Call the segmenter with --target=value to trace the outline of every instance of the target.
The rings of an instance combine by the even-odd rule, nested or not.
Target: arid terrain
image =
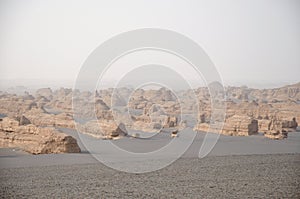
[[[61,165],[26,167],[1,169],[0,174],[0,194],[2,198],[87,198],[163,198],[263,198],[299,198],[300,159],[299,155],[284,154],[282,155],[257,155],[235,156],[217,156],[207,157],[203,159],[187,158],[182,158],[170,166],[156,172],[141,174],[130,174],[113,170],[106,167],[101,164],[83,164]]]
[[[205,88],[172,92],[164,88],[156,90],[134,90],[126,88],[99,90],[95,92],[84,91],[80,92],[64,88],[53,90],[49,88],[42,88],[33,93],[26,93],[1,92],[0,103],[0,177],[1,185],[0,194],[2,198],[55,197],[73,198],[92,197],[117,197],[130,198],[134,197],[169,198],[213,198],[252,197],[299,198],[300,158],[300,135],[297,121],[300,121],[300,83],[279,88],[261,90],[244,87],[225,87],[226,99],[226,116],[219,140],[207,157],[199,159],[198,153],[207,131],[215,135],[214,129],[208,127],[216,122],[211,120],[211,103],[209,90]],[[112,140],[116,145],[129,151],[141,153],[159,148],[176,137],[184,141],[185,137],[181,134],[184,128],[189,128],[189,132],[198,132],[194,142],[181,158],[169,166],[158,171],[142,174],[129,174],[111,169],[99,163],[92,152],[85,146],[94,144],[96,139],[98,145]],[[119,155],[114,161],[129,161],[131,167],[135,161]],[[153,164],[156,160],[146,160],[144,164]],[[103,151],[103,156],[111,156],[110,151]],[[90,142],[81,143],[83,137],[87,137]],[[147,136],[155,133],[155,137]]]

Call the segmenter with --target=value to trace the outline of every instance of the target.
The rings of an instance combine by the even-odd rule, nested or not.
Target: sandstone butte
[[[0,91],[0,117],[2,117],[0,142],[2,147],[19,147],[33,154],[47,153],[80,152],[75,139],[58,131],[57,128],[78,128],[82,133],[86,133],[98,138],[111,139],[127,136],[126,128],[148,132],[163,132],[163,129],[171,128],[180,136],[180,130],[185,127],[192,127],[195,131],[204,132],[209,131],[232,136],[249,136],[262,132],[266,138],[275,139],[282,139],[287,137],[289,133],[296,131],[300,117],[300,83],[272,89],[256,89],[245,87],[226,87],[225,91],[226,99],[226,116],[224,122],[211,121],[211,105],[210,92],[206,87],[177,91],[176,95],[166,88],[151,90],[123,88],[98,90],[94,92],[86,91],[81,91],[63,88],[54,91],[48,87],[37,90],[33,95],[26,92],[22,94],[15,94]],[[74,111],[72,107],[74,101],[82,119],[80,123],[73,120]],[[181,118],[185,115],[193,115],[196,111],[197,115],[194,122]],[[215,126],[223,126],[222,132],[216,132]],[[129,117],[123,114],[129,112]]]
[[[19,121],[5,117],[5,118],[0,119],[0,147],[15,147],[20,148],[29,153],[34,154],[62,153],[79,153],[80,149],[78,145],[76,140],[72,137],[60,132],[54,128],[44,127],[38,127],[32,124],[24,117]]]

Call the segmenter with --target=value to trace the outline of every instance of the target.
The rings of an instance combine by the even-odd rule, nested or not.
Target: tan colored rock
[[[26,99],[26,97],[22,96],[18,96],[9,94],[5,94],[0,97],[0,112],[1,114],[5,114],[11,117],[15,117],[19,116],[32,109],[37,108],[37,103],[32,99]]]
[[[250,117],[246,116],[234,116],[227,119],[226,118],[225,124],[222,131],[223,134],[234,135],[238,135],[247,136],[255,134],[259,133],[258,132],[258,121]]]
[[[151,122],[135,121],[130,127],[135,130],[138,130],[146,132],[160,132],[160,130],[164,127],[159,123]]]
[[[209,123],[198,123],[198,125],[197,123],[193,129],[194,131],[201,132],[208,132],[210,127]],[[219,132],[213,131],[213,133],[217,133]]]
[[[143,115],[137,116],[132,116],[133,124],[129,127],[138,130],[139,130],[147,132],[158,132],[163,128],[178,127],[178,119],[176,116],[172,116],[166,113],[158,106],[151,106],[151,108],[149,109],[145,109],[143,113]]]
[[[122,124],[117,125],[115,122],[115,121],[108,120],[104,120],[98,121],[92,120],[94,121],[90,121],[82,125],[83,124],[78,124],[78,129],[79,127],[80,132],[90,135],[97,138],[106,138],[110,139],[119,138],[127,135],[127,132],[124,124],[120,123]]]
[[[74,128],[72,103],[73,99],[73,94],[76,94],[75,100],[79,105],[79,110],[82,115],[84,120],[94,119],[95,113],[98,120],[102,121],[111,121],[115,119],[115,106],[125,107],[128,97],[131,96],[127,108],[133,114],[128,118],[122,117],[118,118],[118,123],[122,122],[128,127],[139,130],[148,131],[155,131],[164,128],[172,127],[177,128],[185,126],[178,123],[177,119],[182,114],[188,114],[195,113],[195,110],[199,110],[198,123],[195,127],[196,130],[204,130],[208,129],[212,112],[210,95],[215,95],[219,93],[211,93],[206,87],[202,87],[195,89],[183,90],[176,93],[176,96],[180,96],[180,103],[173,93],[169,90],[164,88],[156,90],[139,89],[135,90],[126,88],[110,89],[99,90],[94,93],[89,91],[82,91],[63,88],[53,91],[48,88],[39,90],[34,97],[28,93],[24,95],[15,95],[2,92],[0,96],[0,114],[21,119],[21,116],[25,116],[32,124],[39,126],[45,126]],[[282,127],[278,127],[280,132],[289,131],[295,131],[296,121],[300,121],[300,83],[272,89],[256,89],[245,87],[226,87],[227,100],[226,121],[222,133],[232,135],[247,135],[247,125],[251,125],[255,129],[256,124],[251,122],[249,118],[258,120],[259,131],[263,132],[276,133],[275,123],[271,124],[273,130],[269,129],[269,125],[272,118],[275,114],[279,119]],[[153,105],[159,106],[164,111],[150,110]],[[215,121],[220,122],[223,118],[218,118],[214,117]],[[29,123],[21,121],[22,125]],[[250,134],[256,131],[250,129]],[[49,112],[43,110],[45,106]],[[52,115],[50,110],[55,110]],[[295,116],[295,121],[290,119]],[[133,121],[130,123],[131,116]],[[221,87],[218,84],[214,86]],[[119,112],[119,116],[123,113]]]
[[[269,127],[270,129],[269,125],[271,121],[270,119],[260,119],[262,120],[258,120],[259,132],[260,132],[264,133],[269,131],[270,130]]]
[[[77,143],[76,139],[61,132],[52,128],[42,128],[31,124],[25,125],[20,125],[18,121],[6,117],[6,118],[1,119],[0,124],[0,147],[15,147],[20,148],[25,151],[34,154],[57,153],[77,153],[81,151]]]
[[[250,117],[246,116],[236,116],[238,115],[231,117],[226,119],[222,129],[220,133],[226,135],[230,135],[247,136],[255,134],[259,133],[258,132],[258,121]],[[213,125],[211,128],[209,123],[198,123],[194,128],[195,131],[202,131],[206,132],[210,130],[214,133],[218,133],[218,128],[213,129]]]
[[[75,124],[73,118],[70,114],[64,113],[56,114],[58,115],[53,114],[49,114],[42,109],[34,109],[30,111],[29,111],[24,114],[25,117],[29,119],[31,123],[37,126],[46,127],[52,127],[71,128],[75,128]]]
[[[42,88],[37,90],[35,95],[38,97],[43,97],[48,100],[51,100],[53,96],[53,92],[52,92],[51,88]]]
[[[264,133],[264,136],[269,138],[272,139],[282,139],[287,138],[288,134],[288,132],[292,132],[297,130],[296,129],[298,125],[295,118],[294,118],[291,120],[283,120],[279,118],[281,117],[276,116],[272,116],[271,119],[267,120],[266,119],[260,120],[259,121],[259,131]]]

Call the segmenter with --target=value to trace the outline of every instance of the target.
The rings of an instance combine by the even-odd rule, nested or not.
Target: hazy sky
[[[269,0],[229,1],[168,0],[86,1],[57,1],[53,0],[33,1],[0,0],[0,84],[6,84],[9,79],[15,82],[28,81],[34,79],[41,80],[46,84],[50,83],[57,84],[66,81],[71,82],[75,80],[81,66],[90,53],[103,42],[115,35],[130,30],[149,27],[173,30],[185,35],[197,42],[206,52],[215,64],[226,84],[237,84],[260,85],[293,83],[300,80],[300,0]]]

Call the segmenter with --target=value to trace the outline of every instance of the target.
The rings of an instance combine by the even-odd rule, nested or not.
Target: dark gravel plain
[[[37,166],[33,167],[3,168],[0,171],[0,194],[1,198],[300,198],[300,154],[273,154],[271,155],[244,155],[222,156],[208,156],[201,159],[188,157],[182,158],[165,168],[155,172],[140,174],[133,174],[116,171],[109,168],[99,163],[67,165]]]

